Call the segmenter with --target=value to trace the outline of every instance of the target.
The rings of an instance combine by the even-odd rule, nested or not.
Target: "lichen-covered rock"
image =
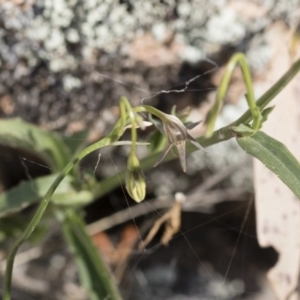
[[[237,1],[212,1],[200,0],[196,1],[174,0],[163,1],[153,0],[144,1],[90,0],[64,0],[58,1],[46,0],[4,1],[0,5],[0,100],[1,116],[11,116],[18,115],[27,120],[43,124],[48,124],[48,128],[66,128],[69,123],[84,118],[87,125],[93,122],[98,116],[97,112],[103,108],[116,104],[121,95],[126,95],[135,103],[152,92],[167,87],[171,76],[175,81],[179,63],[183,61],[194,63],[218,51],[223,45],[230,44],[238,45],[254,30],[258,30],[272,18],[285,13],[287,21],[291,19],[292,13],[297,6],[297,1],[286,1],[265,0],[258,4],[268,12],[257,18],[245,18],[237,13]],[[130,45],[150,32],[159,46],[155,45],[158,50],[151,55],[162,65],[162,69],[142,59],[140,64],[136,64],[140,57]],[[97,72],[138,87],[142,90],[151,90],[147,93],[127,87],[101,76]],[[8,109],[5,102],[8,96],[11,100],[13,109]],[[137,49],[147,54],[149,46]],[[166,55],[171,48],[173,57]],[[251,55],[257,60],[258,55]]]

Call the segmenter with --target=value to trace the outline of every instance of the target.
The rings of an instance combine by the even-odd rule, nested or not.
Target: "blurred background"
[[[282,47],[282,36],[286,37],[298,19],[296,12],[300,4],[299,0],[230,0],[207,1],[161,0],[26,0],[1,0],[0,5],[0,118],[19,117],[44,129],[56,132],[65,140],[71,139],[74,134],[86,131],[88,144],[94,142],[109,132],[119,116],[118,102],[121,96],[126,96],[133,105],[148,103],[169,114],[175,104],[179,112],[190,106],[190,121],[202,121],[212,104],[226,64],[232,54],[238,51],[245,53],[253,75],[254,82],[265,81],[278,47]],[[118,280],[124,299],[219,299],[276,299],[266,279],[266,271],[276,263],[277,253],[271,248],[260,248],[257,241],[252,180],[252,161],[238,147],[234,140],[207,148],[207,153],[195,152],[187,157],[187,173],[182,173],[179,161],[175,160],[161,165],[147,172],[147,199],[139,208],[120,187],[84,208],[88,231]],[[20,251],[21,258],[14,271],[13,294],[15,299],[89,299],[80,285],[74,261],[63,239],[59,224],[51,217],[46,218],[38,235]],[[22,182],[50,172],[38,158],[6,146],[0,146],[0,191],[4,192]],[[137,245],[157,220],[174,202],[174,195],[179,192],[184,193],[188,199],[182,207],[181,231],[172,239],[167,247],[160,245],[161,229],[145,251],[137,249]],[[119,147],[102,151],[99,166],[97,162],[99,153],[92,154],[81,164],[81,168],[90,170],[100,180],[115,174],[125,166],[129,149]],[[238,68],[234,73],[225,104],[217,123],[218,128],[236,119],[246,110],[245,91],[241,73]],[[21,225],[13,231],[8,218],[0,222],[0,256],[4,260],[10,245],[37,206],[26,208],[18,218]],[[196,138],[204,132],[200,125],[192,133]],[[147,149],[139,148],[139,157],[147,156]],[[3,282],[4,262],[1,266],[1,286]],[[264,92],[260,86],[255,85],[256,93]],[[134,222],[128,204],[136,215]],[[145,137],[148,133],[141,132],[140,137]],[[201,75],[189,84],[189,80]],[[25,163],[19,157],[28,159]],[[176,90],[181,92],[162,92]]]

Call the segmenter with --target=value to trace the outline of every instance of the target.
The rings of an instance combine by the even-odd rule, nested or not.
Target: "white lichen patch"
[[[236,42],[244,36],[245,36],[246,30],[245,26],[238,20],[233,11],[228,9],[224,9],[220,14],[213,17],[208,21],[207,26],[206,36],[209,41],[222,44],[227,43],[232,43]]]
[[[63,85],[65,90],[67,91],[71,91],[72,89],[81,87],[82,83],[80,79],[75,77],[71,75],[65,75],[63,79]]]

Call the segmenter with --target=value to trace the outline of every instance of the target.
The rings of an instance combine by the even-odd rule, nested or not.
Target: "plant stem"
[[[300,59],[297,60],[285,74],[268,90],[256,101],[256,104],[261,110],[267,106],[294,77],[300,70]],[[249,123],[252,119],[252,114],[249,108],[241,117],[232,123],[214,132],[211,137],[207,138],[201,137],[196,140],[204,147],[207,147],[229,139],[233,137],[233,135],[230,129],[233,126],[237,126],[240,124],[245,124]],[[123,170],[118,173],[114,175],[109,178],[103,180],[97,184],[92,192],[95,199],[100,197],[106,194],[124,182],[125,175],[125,171]],[[141,160],[141,168],[145,171],[151,168],[155,163],[159,157],[160,153],[154,153]],[[187,155],[199,149],[191,144],[187,144]],[[133,109],[137,112],[142,112],[149,111],[143,106],[136,107]],[[167,155],[164,161],[175,159],[172,155]],[[155,110],[151,110],[150,113]]]
[[[125,114],[125,110],[127,110],[127,114],[131,124],[131,139],[132,143],[129,160],[130,160],[131,157],[135,157],[136,155],[136,149],[137,135],[136,124],[135,113],[127,99],[124,97],[122,97],[121,100],[123,102],[124,108],[125,106],[124,112]]]
[[[25,230],[21,236],[19,237],[8,256],[5,277],[4,285],[3,300],[11,300],[11,285],[13,266],[15,256],[19,248],[30,236],[38,224],[46,209],[50,201],[53,194],[58,186],[64,178],[80,160],[92,152],[103,147],[108,146],[112,144],[117,140],[118,140],[123,133],[123,129],[120,125],[120,119],[115,126],[111,132],[111,133],[101,140],[93,144],[86,148],[73,158],[71,160],[60,173],[51,185],[48,190],[41,202],[34,216]]]
[[[256,101],[257,105],[261,110],[267,106],[286,86],[294,77],[299,71],[300,69],[300,59],[298,59],[284,75]],[[229,125],[232,126],[236,126],[240,124],[246,124],[250,122],[251,120],[251,113],[248,109],[241,117],[231,124]]]
[[[155,108],[151,106],[147,105],[143,105],[135,108],[137,112],[147,112],[153,115],[154,115],[163,121],[167,120],[166,119],[166,114]]]
[[[4,285],[3,300],[11,300],[11,282],[14,259],[17,252],[22,243],[29,238],[43,215],[49,203],[54,192],[63,179],[81,159],[90,153],[100,148],[110,145],[118,140],[123,133],[125,124],[127,119],[124,110],[120,105],[121,117],[113,129],[108,136],[86,148],[73,158],[66,166],[57,177],[48,190],[36,212],[33,218],[21,236],[16,242],[11,251],[8,257]],[[300,69],[300,59],[294,63],[290,69],[255,103],[252,88],[249,70],[243,55],[238,53],[231,61],[234,66],[239,60],[243,69],[243,74],[247,89],[247,98],[249,109],[236,121],[216,131],[208,138],[202,137],[196,140],[205,147],[230,139],[234,136],[230,130],[231,126],[236,126],[240,124],[249,123],[253,118],[253,126],[260,122],[256,107],[262,109],[271,102],[272,99],[287,85]],[[123,171],[99,183],[93,192],[95,198],[103,195],[117,186],[124,181],[125,172]],[[145,170],[151,168],[157,159],[159,153],[154,153],[141,161],[141,168]],[[225,77],[221,84],[219,95],[217,99],[223,98],[227,90],[231,73],[233,69],[233,65]],[[142,106],[134,109],[137,112],[147,111],[155,115],[159,114],[161,116],[161,112],[149,106]],[[187,153],[191,153],[197,149],[194,145],[187,146]],[[165,160],[170,160],[174,157],[167,155]]]
[[[217,117],[222,105],[225,96],[227,92],[231,77],[234,69],[237,63],[240,64],[246,88],[247,91],[246,98],[249,108],[250,113],[251,111],[253,121],[252,128],[255,132],[259,129],[261,124],[262,118],[260,111],[256,104],[253,90],[251,77],[249,68],[244,53],[235,53],[231,58],[226,68],[225,73],[223,77],[220,85],[218,88],[215,102],[206,119],[207,126],[206,137],[210,137],[212,135]]]
[[[12,274],[14,259],[17,252],[22,243],[29,238],[32,233],[43,215],[54,192],[63,179],[70,171],[75,164],[79,161],[78,157],[74,157],[61,172],[57,177],[48,190],[41,203],[33,218],[19,239],[17,240],[10,253],[7,260],[5,279],[4,285],[3,300],[9,300],[11,299],[10,295],[11,285]]]

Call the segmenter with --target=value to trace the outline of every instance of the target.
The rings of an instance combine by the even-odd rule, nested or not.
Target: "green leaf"
[[[150,144],[148,148],[151,153],[157,152],[163,150],[167,143],[167,141],[163,134],[159,131],[158,130],[149,135],[148,141],[149,143]]]
[[[237,136],[237,137],[241,137],[250,136],[254,134],[256,132],[253,129],[246,125],[242,124],[241,124],[237,126],[233,126],[229,128],[233,131],[234,131]]]
[[[71,136],[65,137],[63,138],[64,142],[69,149],[71,153],[75,153],[79,151],[79,150],[83,148],[88,136],[89,131],[87,130],[84,130],[73,133]]]
[[[15,238],[19,236],[27,225],[30,220],[31,216],[31,214],[17,214],[12,216],[6,217],[0,219],[0,244],[1,242],[5,243],[6,242],[8,238],[14,237]],[[42,239],[48,231],[48,230],[44,224],[39,224],[34,231],[29,240],[34,243],[41,242]]]
[[[116,286],[112,275],[105,264],[86,231],[84,222],[77,213],[69,210],[66,215],[64,212],[60,212],[59,216],[63,224],[64,233],[67,241],[71,249],[75,256],[75,258],[78,268],[80,279],[83,286],[86,290],[90,300],[101,300],[105,299],[116,300],[121,300],[121,297]]]
[[[45,176],[29,181],[24,181],[15,187],[5,192],[0,195],[0,217],[5,216],[12,213],[17,212],[30,205],[38,201],[43,198],[47,191],[49,187],[56,178],[57,174]],[[58,187],[55,193],[52,198],[53,203],[64,205],[81,205],[89,203],[93,198],[92,194],[88,191],[83,190],[77,191],[73,188],[72,183],[73,178],[71,176],[67,175]]]
[[[271,107],[266,108],[262,111],[263,123],[266,121],[267,121],[269,114],[274,110],[275,106],[271,106]]]
[[[285,145],[262,132],[258,130],[258,132],[251,136],[239,138],[236,140],[243,150],[260,160],[264,165],[274,173],[293,191],[296,196],[300,199],[300,165],[298,161],[288,149]]]
[[[54,133],[43,130],[36,126],[17,118],[12,119],[0,120],[0,144],[6,145],[15,148],[24,150],[33,153],[43,159],[53,172],[60,171],[68,162],[71,158],[71,154],[69,150],[60,138],[59,136]]]

